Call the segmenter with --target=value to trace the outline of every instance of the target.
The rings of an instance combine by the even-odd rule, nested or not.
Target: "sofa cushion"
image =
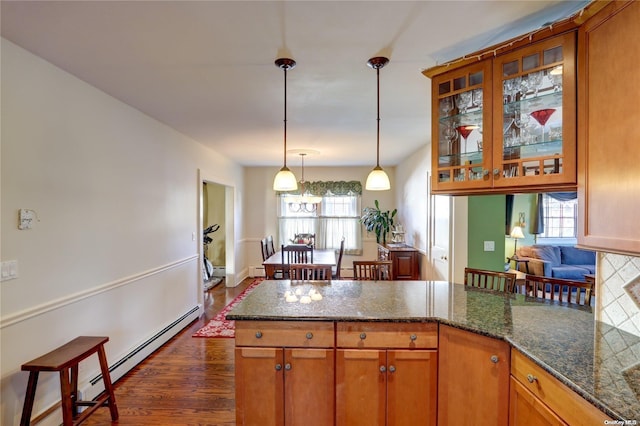
[[[558,266],[551,267],[552,277],[557,278],[573,280],[580,281],[584,281],[585,279],[584,275],[590,273],[588,269],[572,265],[562,265]]]
[[[535,246],[532,250],[534,254],[534,257],[550,262],[551,266],[556,266],[561,264],[561,255],[559,247],[555,246],[548,246],[538,245],[540,246]]]
[[[588,270],[590,274],[595,274],[596,268],[595,264],[581,264],[577,265],[570,265],[573,266],[581,268]]]
[[[573,265],[595,265],[596,261],[595,252],[581,249],[575,247],[569,246],[560,246],[562,264]]]

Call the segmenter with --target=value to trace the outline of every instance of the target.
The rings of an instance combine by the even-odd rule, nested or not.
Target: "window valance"
[[[310,192],[315,195],[324,197],[335,196],[362,195],[362,183],[359,181],[314,181],[304,183],[305,190]],[[277,191],[278,195],[288,194],[295,195],[300,195],[300,185],[297,191]]]

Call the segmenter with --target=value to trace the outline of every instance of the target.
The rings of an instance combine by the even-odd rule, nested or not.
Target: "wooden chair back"
[[[465,268],[464,285],[466,286],[510,293],[514,292],[517,275],[513,273],[492,271],[472,268]]]
[[[264,261],[270,256],[268,253],[268,245],[267,238],[263,238],[262,240],[261,238],[261,250],[263,261]]]
[[[341,279],[341,265],[344,252],[345,241],[345,237],[343,237],[341,241],[341,242],[337,263],[335,269],[335,270],[332,274],[332,279],[339,280]]]
[[[292,280],[302,280],[300,281],[318,280],[331,281],[332,277],[332,270],[331,266],[323,265],[293,263],[289,265],[289,278]]]
[[[270,235],[266,237],[267,248],[267,252],[268,256],[269,257],[274,254],[275,254],[275,248],[274,244],[273,237],[274,236]]]
[[[388,281],[392,280],[393,275],[392,271],[393,267],[392,261],[388,260],[383,261],[353,261],[354,279],[359,280]]]
[[[313,263],[313,247],[307,245],[297,244],[291,245],[281,245],[282,264],[303,263]]]
[[[563,279],[527,274],[525,277],[525,294],[532,297],[543,299],[559,301],[570,304],[590,306],[593,292],[593,282],[586,282]]]

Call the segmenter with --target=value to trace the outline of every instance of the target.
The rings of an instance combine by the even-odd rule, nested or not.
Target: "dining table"
[[[267,279],[273,279],[275,275],[276,271],[280,271],[286,268],[288,263],[283,261],[282,251],[276,251],[275,253],[266,259],[263,263],[265,270],[265,275]],[[315,265],[328,266],[333,267],[337,266],[336,255],[334,249],[313,249],[313,261],[308,263]]]

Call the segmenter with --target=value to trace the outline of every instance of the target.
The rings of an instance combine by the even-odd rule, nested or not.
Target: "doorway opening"
[[[202,181],[202,197],[203,257],[202,261],[203,279],[203,288],[206,291],[219,284],[223,281],[226,275],[226,236],[225,232],[226,226],[226,187],[217,183],[208,181]]]

